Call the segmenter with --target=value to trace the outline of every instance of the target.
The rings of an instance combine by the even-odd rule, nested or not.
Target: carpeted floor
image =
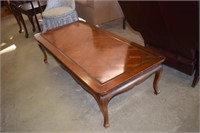
[[[12,15],[1,18],[1,43],[7,44],[1,48],[5,48],[13,44],[17,45],[15,50],[1,55],[1,132],[44,132],[95,133],[124,133],[128,132],[133,133],[143,132],[147,133],[164,132],[168,133],[183,132],[199,132],[199,84],[194,88],[191,87],[192,77],[184,74],[171,68],[164,66],[164,71],[159,86],[161,92],[158,96],[154,95],[152,87],[153,76],[141,84],[135,87],[131,90],[116,97],[109,103],[109,108],[110,126],[107,130],[103,126],[103,117],[93,97],[81,88],[72,78],[67,72],[63,70],[51,56],[49,56],[49,64],[43,64],[43,56],[33,36],[35,33],[32,32],[30,23],[26,20],[28,24],[29,34],[29,39],[25,38],[24,33],[18,33],[19,28],[13,16]],[[100,27],[110,31],[143,45],[144,42],[139,33],[127,27],[125,31],[122,28],[122,21],[120,20],[100,25]]]

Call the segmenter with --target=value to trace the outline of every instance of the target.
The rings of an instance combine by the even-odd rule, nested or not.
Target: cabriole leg
[[[100,96],[98,103],[99,101],[99,106],[104,118],[104,127],[107,128],[110,126],[109,123],[108,109],[108,102],[109,102],[107,98],[101,97]]]
[[[44,56],[44,62],[47,63],[48,63],[47,59],[47,55],[45,50],[43,46],[39,44],[39,46]]]
[[[155,72],[155,76],[153,84],[154,92],[157,96],[160,92],[160,90],[158,88],[158,83],[161,77],[163,70],[162,65],[161,68]]]

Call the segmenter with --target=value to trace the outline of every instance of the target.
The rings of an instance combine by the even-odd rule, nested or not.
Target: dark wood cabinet
[[[150,48],[163,54],[166,56],[165,64],[176,69],[189,75],[195,75],[192,86],[196,85],[199,79],[199,1],[119,1],[120,5],[122,9],[126,19],[131,27],[141,33],[144,39],[146,47]]]

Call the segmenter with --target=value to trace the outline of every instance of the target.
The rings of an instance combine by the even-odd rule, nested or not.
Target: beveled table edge
[[[120,83],[119,80],[120,80],[119,77],[123,77],[125,75],[123,74],[122,74],[114,78],[107,82],[100,84],[102,83],[96,82],[94,84],[94,78],[90,76],[87,72],[81,70],[83,70],[83,69],[79,67],[80,70],[77,72],[73,71],[73,72],[77,77],[81,77],[77,75],[80,74],[84,76],[85,78],[86,79],[81,79],[87,86],[96,92],[94,93],[100,93],[98,94],[104,95],[109,91],[111,91],[110,88],[115,88],[120,85],[125,82],[124,81]],[[102,29],[81,21],[77,21],[79,22],[74,22],[77,23],[82,23],[86,25],[96,29],[101,32],[102,32],[107,35],[123,42],[127,44],[127,45],[131,45],[140,49],[144,50],[144,51],[156,56],[157,57],[149,62],[152,62],[147,65],[150,67],[152,67],[152,65],[158,65],[162,63],[163,62],[165,58],[156,53],[151,50],[137,44],[129,40],[114,34],[108,31],[106,31]],[[46,33],[38,33],[34,35],[37,40],[47,49],[54,49],[54,48],[58,51],[60,50],[58,49],[42,36]],[[62,54],[62,52],[60,52],[60,55],[53,55],[58,57],[55,58],[59,58],[60,56],[64,56],[66,57],[68,61],[69,69],[71,70],[72,65],[74,66],[72,67],[77,67],[77,64],[68,57]],[[140,74],[145,71],[143,69],[141,72],[135,73],[132,72],[133,77],[132,78]],[[68,25],[64,25],[64,26],[51,30],[48,32],[53,32],[54,30],[58,30],[63,27]],[[62,63],[66,65],[66,60],[59,59]],[[54,46],[55,47],[47,48],[49,47],[48,45]],[[127,79],[126,81],[130,80],[131,79]],[[69,25],[74,24],[74,23],[69,24]],[[49,50],[51,51],[56,51],[54,50]],[[87,76],[87,77],[85,76],[86,74]],[[70,61],[70,66],[69,64]],[[57,52],[53,52],[55,53]],[[155,63],[156,61],[156,64]],[[83,72],[80,72],[81,71]]]

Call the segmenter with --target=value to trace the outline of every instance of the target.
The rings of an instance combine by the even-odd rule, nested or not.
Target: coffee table
[[[131,89],[136,85],[141,83],[153,74],[156,74],[153,82],[153,86],[155,94],[159,94],[158,86],[158,82],[161,76],[162,70],[162,64],[165,59],[165,57],[151,51],[146,48],[128,40],[104,30],[80,21],[78,21],[73,23],[42,33],[35,34],[35,39],[39,42],[39,46],[44,54],[44,61],[47,62],[47,57],[46,50],[55,57],[81,86],[94,97],[98,104],[103,115],[104,119],[104,127],[109,127],[108,104],[111,99],[117,95]]]

